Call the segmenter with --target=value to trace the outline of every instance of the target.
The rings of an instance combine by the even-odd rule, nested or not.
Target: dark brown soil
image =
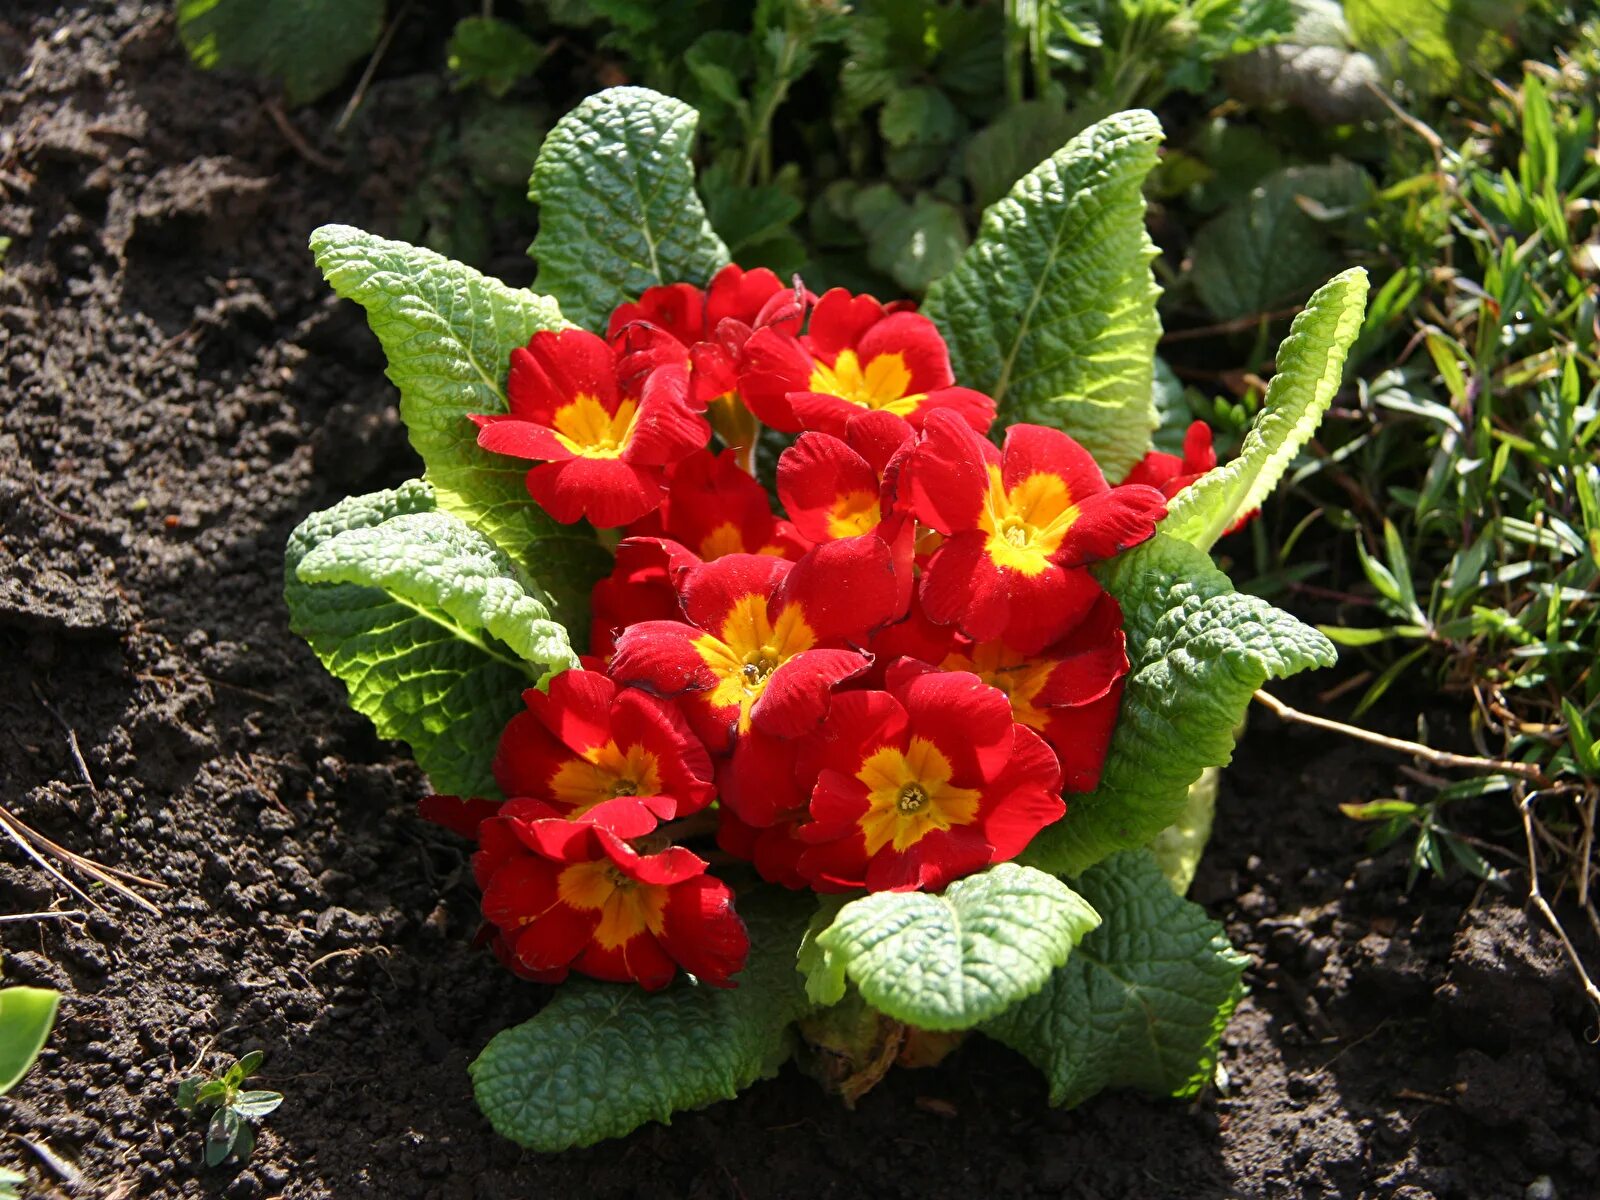
[[[165,4],[25,6],[0,21],[0,233],[14,238],[0,281],[0,802],[54,841],[165,883],[155,918],[108,893],[87,918],[0,924],[7,982],[49,984],[66,992],[58,1029],[35,1071],[0,1107],[0,1162],[29,1170],[33,1194],[81,1197],[957,1197],[1562,1197],[1600,1196],[1600,1054],[1584,1039],[1596,1030],[1549,934],[1496,892],[1421,882],[1408,896],[1400,851],[1372,861],[1336,803],[1383,793],[1393,764],[1262,717],[1226,778],[1216,841],[1193,891],[1254,957],[1248,998],[1226,1034],[1227,1088],[1190,1106],[1113,1093],[1072,1112],[1050,1111],[1031,1068],[999,1047],[973,1042],[938,1070],[899,1074],[847,1114],[791,1069],[742,1098],[590,1150],[553,1158],[527,1154],[494,1136],[472,1107],[465,1065],[495,1031],[536,1011],[543,992],[512,980],[468,945],[476,920],[460,848],[412,815],[424,783],[399,746],[380,742],[287,627],[279,580],[285,535],[309,511],[414,471],[376,348],[358,313],[327,295],[303,246],[312,226],[333,219],[390,229],[433,113],[373,96],[391,124],[331,174],[292,150],[251,88],[191,71],[175,48]],[[248,1166],[200,1167],[201,1122],[173,1105],[178,1078],[256,1047],[267,1053],[263,1084],[287,1094]],[[83,906],[8,843],[0,847],[0,913]],[[337,103],[297,117],[309,132],[332,124]],[[21,1138],[44,1144],[76,1177],[46,1167]]]

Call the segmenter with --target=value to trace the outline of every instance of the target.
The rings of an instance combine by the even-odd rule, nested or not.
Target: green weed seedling
[[[256,1142],[255,1125],[278,1108],[284,1098],[281,1093],[268,1090],[246,1090],[242,1085],[259,1070],[264,1056],[260,1050],[252,1051],[236,1061],[220,1076],[209,1077],[198,1075],[183,1080],[177,1089],[177,1105],[186,1111],[197,1111],[208,1106],[216,1109],[207,1129],[203,1159],[209,1167],[220,1165],[231,1155],[242,1161],[250,1157]]]

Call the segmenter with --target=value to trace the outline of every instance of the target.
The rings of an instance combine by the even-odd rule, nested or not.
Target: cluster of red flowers
[[[986,437],[996,409],[990,397],[956,384],[942,336],[920,313],[835,289],[818,298],[766,271],[727,267],[703,290],[684,284],[652,289],[614,314],[606,337],[578,330],[539,334],[511,356],[508,414],[477,417],[482,448],[539,462],[526,477],[531,496],[557,520],[623,528],[613,573],[594,588],[590,657],[527,701],[502,737],[494,769],[505,803],[430,796],[423,814],[480,842],[473,861],[488,929],[501,958],[522,976],[555,982],[571,971],[662,988],[680,968],[709,984],[728,985],[749,948],[728,887],[676,839],[703,831],[770,882],[818,891],[935,889],[1021,852],[1040,829],[1064,816],[1063,796],[1097,784],[1128,670],[1119,606],[1086,568],[1150,537],[1179,471],[1152,455],[1136,481],[1110,487],[1087,450],[1057,429],[1015,424],[998,450]],[[798,435],[777,462],[778,517],[751,470],[758,424]],[[726,449],[707,450],[713,427]]]

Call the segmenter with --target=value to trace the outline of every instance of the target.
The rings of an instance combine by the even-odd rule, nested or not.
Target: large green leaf
[[[55,990],[20,986],[0,989],[0,1097],[8,1092],[24,1075],[38,1056],[54,1023],[60,997]]]
[[[354,63],[370,54],[380,35],[386,0],[176,0],[177,30],[194,63],[203,68],[237,70],[281,81],[287,101],[293,106],[313,100],[336,86]]]
[[[373,721],[380,736],[405,740],[439,792],[496,797],[490,765],[503,726],[520,707],[520,692],[577,663],[563,628],[554,621],[501,550],[456,517],[436,510],[432,488],[415,480],[395,490],[354,497],[308,518],[292,533],[286,551],[286,597],[294,630],[306,638],[326,667],[349,687],[351,705]]]
[[[1030,1059],[1048,1076],[1051,1104],[1073,1106],[1109,1086],[1130,1086],[1178,1098],[1193,1095],[1211,1078],[1220,1035],[1242,992],[1241,976],[1248,959],[1230,948],[1222,927],[1197,906],[1176,896],[1149,853],[1122,853],[1087,871],[1074,882],[1102,917],[1102,924],[1083,940],[1064,967],[1054,972],[1044,989],[981,1028]]]
[[[552,601],[556,613],[572,630],[585,629],[589,587],[607,568],[609,558],[587,525],[561,525],[544,514],[529,497],[524,481],[530,463],[480,450],[469,414],[506,412],[505,386],[512,350],[525,345],[536,332],[565,326],[558,304],[546,297],[509,287],[466,266],[405,243],[386,240],[347,226],[329,225],[314,231],[310,245],[327,281],[339,295],[362,305],[388,359],[387,375],[400,391],[400,412],[441,509],[463,518],[505,550]]]
[[[1091,793],[1069,797],[1066,817],[1039,833],[1022,860],[1056,874],[1076,874],[1117,850],[1143,846],[1182,814],[1190,786],[1207,766],[1223,766],[1231,759],[1236,729],[1254,693],[1265,681],[1336,661],[1332,644],[1321,634],[1259,598],[1238,593],[1206,553],[1191,544],[1159,532],[1149,541],[1098,569],[1098,576],[1123,609],[1131,665],[1120,713],[1099,786]]]
[[[590,97],[557,123],[545,140],[531,178],[529,197],[539,205],[539,231],[530,251],[539,264],[537,286],[560,301],[563,311],[580,325],[602,333],[612,309],[652,286],[685,281],[702,287],[728,259],[727,250],[712,229],[695,188],[691,152],[698,115],[680,101],[643,88],[617,86]]]
[[[1061,427],[1088,447],[1110,479],[1121,478],[1146,451],[1156,419],[1151,406],[1153,357],[1160,330],[1155,303],[1159,292],[1149,265],[1156,252],[1145,230],[1142,183],[1156,162],[1162,129],[1153,114],[1140,110],[1117,114],[1090,127],[1024,177],[984,215],[978,237],[952,272],[930,288],[923,310],[942,328],[959,383],[987,392],[999,403],[1002,423],[1022,421]]]
[[[1388,77],[1404,81],[1411,89],[1425,95],[1445,95],[1467,81],[1476,72],[1494,70],[1510,53],[1525,4],[1520,0],[1344,0],[1344,12],[1354,43],[1373,56]]]
[[[879,892],[844,904],[827,928],[811,936],[801,962],[812,999],[833,1004],[844,996],[848,976],[871,1006],[888,1016],[926,1030],[951,1031],[971,1028],[1038,990],[1099,919],[1093,908],[1061,881],[1038,870],[1006,863],[953,883],[941,894]]]
[[[565,983],[539,1015],[494,1037],[470,1069],[479,1106],[498,1132],[533,1150],[552,1152],[620,1136],[653,1119],[668,1124],[673,1113],[729,1098],[756,1080],[774,1075],[794,1048],[790,1026],[811,1008],[794,961],[809,908],[799,896],[766,894],[740,898],[739,905],[751,935],[751,957],[730,991],[678,982],[662,993],[647,993],[635,986],[576,980]]]
[[[1368,286],[1366,271],[1356,267],[1340,274],[1319,289],[1293,322],[1289,336],[1280,347],[1264,405],[1247,432],[1238,455],[1225,466],[1207,473],[1177,495],[1159,529],[1207,551],[1238,518],[1261,506],[1317,427],[1341,384],[1346,356],[1361,328]]]

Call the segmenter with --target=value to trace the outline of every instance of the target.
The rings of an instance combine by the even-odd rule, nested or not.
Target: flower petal
[[[770,555],[732,554],[692,568],[683,574],[679,587],[684,612],[693,624],[714,635],[721,636],[725,623],[741,603],[751,596],[771,597],[797,565]]]
[[[901,468],[897,493],[921,522],[948,536],[977,527],[988,489],[987,465],[1000,463],[1000,452],[956,413],[938,410],[929,414],[918,439]]]
[[[610,665],[611,676],[622,686],[640,688],[658,697],[674,697],[715,687],[716,677],[692,643],[702,634],[694,627],[681,622],[647,621],[627,627],[617,641]]]
[[[478,798],[436,794],[424,797],[418,804],[418,815],[423,819],[442,827],[465,838],[476,840],[482,822],[496,815],[501,806],[499,802]]]
[[[814,649],[795,654],[773,672],[751,710],[751,719],[754,726],[776,737],[798,737],[815,728],[827,711],[829,695],[833,687],[864,672],[872,661],[865,655],[854,651],[837,649]]]
[[[720,987],[733,987],[732,979],[744,966],[750,947],[749,936],[734,907],[732,891],[721,881],[703,874],[670,888],[663,914],[660,941],[664,949],[685,970],[704,983]]]
[[[706,445],[710,437],[710,427],[689,405],[690,388],[688,370],[681,366],[664,366],[650,372],[645,378],[635,425],[622,456],[628,463],[647,466],[662,466],[674,463]]]
[[[740,356],[738,392],[750,410],[760,421],[782,432],[797,432],[801,427],[788,398],[790,394],[807,389],[813,363],[812,356],[797,339],[772,328],[755,330],[745,344]]]
[[[575,457],[569,449],[562,445],[552,429],[517,416],[497,415],[475,415],[471,418],[480,427],[476,442],[480,448],[491,452],[528,460],[546,462],[561,462]]]
[[[823,294],[813,308],[806,341],[809,348],[816,356],[831,364],[841,350],[855,347],[868,330],[886,318],[883,305],[870,295],[854,295],[841,288],[834,288]]]
[[[529,470],[526,481],[529,494],[556,521],[567,524],[586,518],[598,527],[609,528],[627,524],[643,516],[659,505],[664,496],[659,468],[637,467],[622,460],[575,457],[563,462],[548,462]]]
[[[1065,806],[1059,795],[1060,770],[1055,753],[1036,733],[1018,725],[1011,757],[1002,776],[991,786],[991,795],[995,797],[992,807],[987,807],[981,820],[982,832],[992,848],[989,862],[1007,861],[1021,853],[1041,829],[1065,816]]]
[[[867,460],[839,439],[826,434],[805,432],[778,459],[777,490],[785,511],[802,534],[818,543],[869,532],[880,520],[878,477]]]
[[[794,563],[774,595],[771,610],[774,620],[790,605],[799,605],[804,621],[819,642],[845,641],[864,642],[869,633],[894,618],[898,592],[893,551],[882,539],[869,535],[825,542],[814,547]]]
[[[1103,560],[1143,542],[1153,535],[1156,525],[1167,513],[1166,499],[1159,490],[1146,486],[1123,485],[1078,502],[1078,516],[1068,528],[1051,559],[1062,567],[1080,566]]]

